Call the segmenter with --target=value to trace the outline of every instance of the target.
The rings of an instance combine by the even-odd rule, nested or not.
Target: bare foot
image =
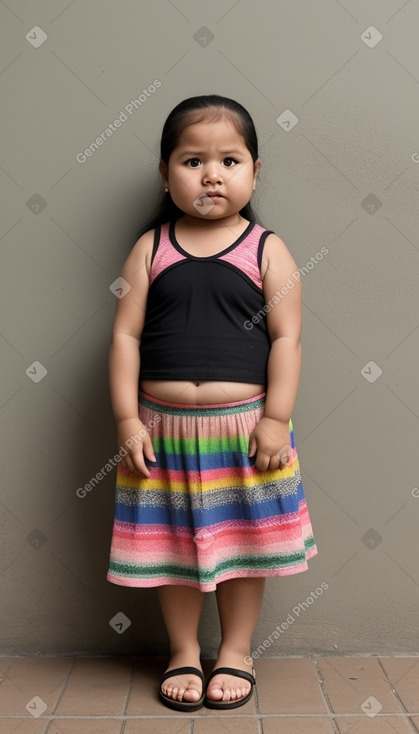
[[[162,684],[161,689],[164,694],[174,700],[181,701],[194,702],[200,700],[202,693],[202,681],[197,675],[191,674],[185,674],[168,677]],[[201,666],[199,656],[184,653],[180,653],[172,656],[168,666],[167,671],[180,667],[187,666],[192,666],[201,670]]]
[[[206,694],[209,699],[216,701],[237,701],[246,696],[251,691],[251,683],[243,678],[221,673],[213,677],[208,686]],[[252,673],[253,665],[245,663],[243,654],[236,654],[231,651],[223,653],[220,651],[214,668],[225,667],[230,667]]]

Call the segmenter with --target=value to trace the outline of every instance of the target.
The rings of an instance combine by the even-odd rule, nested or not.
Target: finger
[[[250,438],[249,449],[249,451],[248,456],[251,457],[255,455],[257,447],[257,443],[255,438],[252,435]]]
[[[255,463],[257,468],[261,471],[265,471],[268,469],[270,461],[270,456],[259,451],[257,454],[256,461]]]
[[[150,473],[147,467],[144,463],[142,465],[140,461],[138,461],[135,466],[134,471],[135,474],[143,477],[148,478],[150,477]]]
[[[122,459],[121,462],[122,466],[128,471],[133,472],[135,472],[135,468],[130,456],[128,455]]]
[[[145,456],[151,461],[156,461],[156,458],[154,454],[152,442],[150,437],[147,435],[143,440],[143,451]]]
[[[131,459],[134,466],[134,470],[148,477],[150,476],[149,470],[145,463],[145,460],[143,452],[143,447],[144,446],[140,445],[135,448],[137,449],[131,451]]]
[[[282,464],[285,465],[289,462],[291,455],[291,448],[288,444],[283,447],[282,448],[278,454],[278,456]]]
[[[144,462],[142,447],[137,446],[130,451],[127,456],[122,458],[121,461],[122,466],[128,471],[135,474],[142,474],[148,477],[150,474],[148,469]]]
[[[271,456],[269,463],[269,469],[272,470],[276,470],[279,468],[280,464],[280,460],[277,454]]]

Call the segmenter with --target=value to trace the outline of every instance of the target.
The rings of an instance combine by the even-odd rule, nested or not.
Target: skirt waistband
[[[139,394],[139,404],[158,413],[163,413],[175,415],[190,415],[196,416],[201,415],[205,416],[216,415],[224,415],[232,413],[241,413],[258,409],[264,406],[266,393],[264,392],[247,399],[226,403],[204,404],[188,404],[168,402],[159,399],[140,391]]]

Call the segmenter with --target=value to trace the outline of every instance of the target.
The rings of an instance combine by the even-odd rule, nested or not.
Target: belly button
[[[200,384],[199,380],[198,382],[197,380],[195,383],[196,386],[199,386]]]

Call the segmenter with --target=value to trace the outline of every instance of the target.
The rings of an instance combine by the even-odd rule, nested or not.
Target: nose
[[[205,168],[203,177],[204,183],[208,183],[213,184],[217,183],[222,184],[223,180],[221,173],[220,167],[215,163],[209,163]]]

